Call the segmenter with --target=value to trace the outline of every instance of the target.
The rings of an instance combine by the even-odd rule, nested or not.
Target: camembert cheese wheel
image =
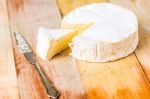
[[[84,26],[91,24],[93,24],[91,26],[81,33],[75,37],[74,37],[70,46],[72,50],[71,54],[74,58],[90,62],[104,62],[116,60],[124,57],[127,56],[133,52],[134,52],[138,44],[138,23],[136,15],[133,12],[119,6],[108,3],[94,3],[96,4],[92,4],[80,7],[72,11],[67,15],[66,15],[62,21],[62,26],[63,28],[76,29],[83,25]]]

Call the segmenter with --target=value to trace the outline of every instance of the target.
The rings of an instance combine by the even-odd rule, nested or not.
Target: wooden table
[[[54,83],[54,84],[61,94],[60,99],[150,99],[150,88],[149,84],[150,78],[150,0],[56,0],[58,1],[52,0],[0,0],[0,56],[0,99],[48,99],[44,88],[37,73],[32,65],[27,62],[24,57],[20,52],[17,47],[13,36],[13,32],[19,32],[23,34],[32,47],[35,52],[36,44],[36,36],[38,32],[38,28],[42,26],[50,28],[60,28],[61,18],[71,10],[79,6],[90,3],[95,2],[105,1],[120,5],[132,10],[137,14],[139,21],[139,35],[140,41],[137,50],[132,54],[125,58],[121,59],[117,61],[106,63],[92,63],[82,62],[74,59],[67,54],[71,51],[67,49],[63,52],[55,57],[51,60],[47,62],[43,61],[38,58],[41,65],[46,72],[48,76]]]

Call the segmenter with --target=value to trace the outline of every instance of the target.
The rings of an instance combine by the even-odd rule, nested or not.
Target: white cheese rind
[[[104,62],[116,60],[124,57],[127,56],[133,52],[136,48],[138,44],[138,23],[136,15],[132,12],[128,10],[121,7],[119,7],[115,5],[107,3],[100,3],[98,4],[92,4],[81,7],[76,9],[72,11],[66,16],[64,18],[62,22],[62,26],[66,25],[87,24],[94,23],[92,26],[77,36],[75,37],[70,45],[72,52],[71,54],[74,58],[90,62]]]
[[[138,42],[138,38],[137,31],[131,35],[127,38],[121,41],[112,43],[108,42],[102,42],[98,41],[94,42],[85,38],[80,36],[74,39],[72,43],[70,44],[72,51],[71,55],[77,59],[90,62],[104,62],[113,61],[127,56],[132,53],[136,49]]]
[[[40,26],[39,31],[37,37],[37,44],[36,51],[38,55],[41,59],[45,60],[47,59],[48,51],[52,46],[52,44],[63,37],[69,33],[73,31],[74,30],[68,29],[49,29],[41,27]]]

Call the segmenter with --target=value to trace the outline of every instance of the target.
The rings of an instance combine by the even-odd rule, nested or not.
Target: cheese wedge
[[[77,30],[69,29],[49,29],[41,27],[40,26],[39,32],[37,38],[37,46],[36,51],[39,56],[44,60],[50,59],[54,56],[62,51],[67,48],[69,43],[71,42],[73,37],[74,37],[87,28],[87,26],[81,26],[83,27]]]
[[[43,60],[50,59],[55,55],[60,52],[66,48],[69,42],[71,42],[71,38],[74,37],[74,36],[76,33],[69,29],[50,29],[42,28],[42,26],[39,30],[39,32],[37,38],[37,53]]]
[[[84,6],[83,6],[72,11],[67,15],[66,15],[62,21],[62,27],[67,29],[80,28],[81,25],[85,26],[91,24],[92,22],[92,26],[87,29],[73,39],[72,43],[70,45],[72,52],[71,54],[74,58],[90,62],[104,62],[116,60],[124,57],[127,56],[133,52],[136,48],[138,44],[138,23],[136,15],[132,12],[124,8],[108,3],[99,3],[95,4],[92,4]]]

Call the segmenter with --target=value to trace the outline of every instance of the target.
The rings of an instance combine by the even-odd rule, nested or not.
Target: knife
[[[45,87],[49,98],[54,99],[58,99],[59,95],[59,93],[55,88],[53,85],[53,84],[47,77],[44,71],[40,66],[34,54],[33,55],[33,51],[32,51],[24,37],[19,33],[14,33],[17,45],[19,46],[20,50],[24,55],[28,62],[29,60],[30,64],[34,65],[43,83],[43,84]]]

